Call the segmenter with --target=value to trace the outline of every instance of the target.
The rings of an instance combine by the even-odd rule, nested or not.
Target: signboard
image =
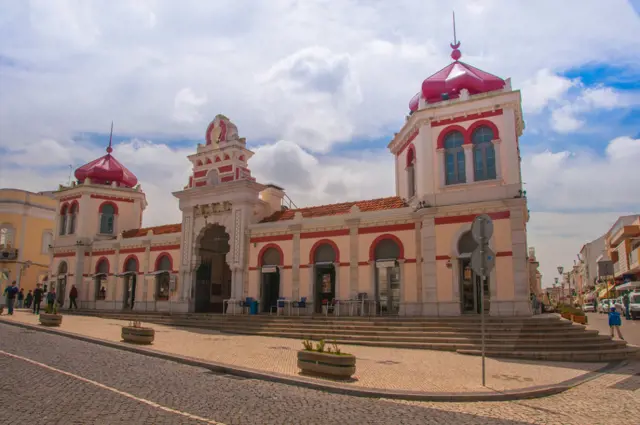
[[[481,239],[488,241],[492,237],[494,229],[493,223],[491,218],[487,214],[483,214],[476,217],[473,222],[472,226],[471,231],[473,237],[476,242],[481,243]]]
[[[382,261],[376,261],[376,267],[378,268],[382,268],[395,267],[396,265],[396,261],[394,260],[384,260]]]
[[[277,266],[263,266],[261,270],[263,274],[264,273],[276,273],[277,271]]]
[[[471,259],[471,266],[475,273],[479,276],[488,276],[495,266],[495,253],[487,245],[480,253],[480,249],[476,249],[472,254]]]

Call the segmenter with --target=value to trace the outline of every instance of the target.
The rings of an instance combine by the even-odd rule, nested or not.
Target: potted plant
[[[155,336],[155,332],[153,328],[147,327],[143,327],[141,321],[134,320],[129,322],[129,326],[122,326],[121,337],[125,342],[141,344],[151,344],[153,341]]]
[[[324,340],[319,341],[315,346],[312,341],[306,340],[303,343],[303,349],[298,351],[297,356],[297,364],[302,373],[335,379],[350,379],[356,370],[356,358],[354,355],[342,352],[335,341],[331,346],[327,347]]]
[[[576,323],[583,324],[587,324],[587,317],[581,309],[570,306],[563,306],[561,309],[561,316],[566,319]]]
[[[58,307],[57,302],[53,304],[49,304],[46,308],[44,314],[42,311],[39,315],[39,319],[40,323],[44,326],[60,326],[62,321],[62,315],[58,313]]]

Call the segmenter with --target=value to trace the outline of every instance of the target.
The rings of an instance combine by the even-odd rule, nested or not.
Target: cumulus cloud
[[[207,100],[207,96],[199,96],[190,88],[182,88],[176,95],[174,101],[174,108],[173,117],[176,121],[188,123],[193,123],[199,121],[202,117],[199,111],[200,107],[205,104]]]
[[[562,77],[553,73],[548,69],[542,69],[537,72],[533,78],[527,80],[522,84],[521,89],[524,94],[523,99],[523,108],[524,112],[537,113],[543,110],[550,102],[562,100],[569,89],[577,83],[570,79]]]

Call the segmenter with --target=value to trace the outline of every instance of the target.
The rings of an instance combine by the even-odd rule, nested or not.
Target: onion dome
[[[95,184],[109,184],[116,182],[121,187],[133,188],[139,181],[136,176],[111,155],[112,150],[110,138],[109,146],[106,148],[107,154],[84,165],[77,169],[74,174],[77,180],[82,184],[87,177]]]
[[[486,72],[460,61],[461,53],[459,49],[460,41],[450,45],[453,49],[451,56],[454,62],[432,75],[423,81],[421,91],[412,98],[409,103],[410,112],[415,112],[418,108],[420,98],[425,99],[427,103],[434,103],[459,97],[461,90],[467,89],[470,95],[503,89],[506,84],[504,80],[496,76]]]

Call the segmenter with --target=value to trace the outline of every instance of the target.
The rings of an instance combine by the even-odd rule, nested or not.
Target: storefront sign
[[[263,274],[264,273],[275,273],[279,270],[277,270],[277,266],[263,266],[261,270]]]

